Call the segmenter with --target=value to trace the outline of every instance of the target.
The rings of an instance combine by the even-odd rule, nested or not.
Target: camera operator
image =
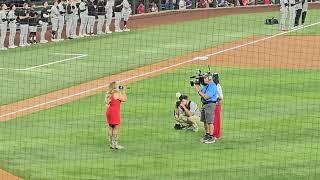
[[[216,107],[216,103],[218,96],[217,88],[216,84],[212,81],[212,76],[207,73],[202,75],[203,81],[202,88],[199,83],[194,85],[195,90],[199,95],[201,98],[202,105],[201,112],[201,120],[204,124],[204,126],[206,133],[200,141],[204,143],[209,144],[214,143],[215,141],[213,137],[213,132],[214,128],[213,124],[214,116],[214,111]]]
[[[195,132],[199,131],[198,130],[197,120],[198,122],[200,119],[200,111],[199,111],[196,103],[192,101],[189,101],[187,96],[186,95],[182,95],[179,97],[179,101],[176,102],[175,113],[175,118],[176,122],[175,129],[182,129],[185,127]]]

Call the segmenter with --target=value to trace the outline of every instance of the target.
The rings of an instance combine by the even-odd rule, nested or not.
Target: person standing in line
[[[115,0],[114,10],[115,14],[115,32],[122,32],[121,28],[120,27],[122,11],[123,6],[122,1],[123,0]]]
[[[306,14],[307,16],[308,6],[308,0],[303,0],[302,3],[302,20],[301,23],[303,27],[305,23]]]
[[[8,49],[4,46],[5,40],[7,29],[8,24],[7,19],[7,15],[6,11],[7,7],[6,4],[2,3],[4,4],[0,4],[0,50],[6,50]]]
[[[124,20],[124,30],[122,31],[127,31],[127,32],[131,30],[128,27],[128,23],[129,17],[131,13],[131,6],[128,1],[129,0],[123,0],[122,5],[123,3],[122,16]]]
[[[51,35],[52,33],[51,40],[53,41],[57,41],[57,34],[59,22],[59,17],[61,16],[60,13],[58,5],[58,0],[55,0],[53,6],[51,7],[50,14],[52,26],[52,30]]]
[[[110,29],[110,24],[111,26],[113,12],[114,0],[107,0],[106,7],[105,6],[106,12],[106,24],[105,33],[110,34],[113,32]]]
[[[37,43],[36,38],[37,30],[38,18],[38,14],[35,9],[35,4],[32,4],[31,6],[29,16],[30,14],[29,23],[29,30],[30,32],[29,37],[30,43],[34,44]]]
[[[289,3],[288,5],[288,0],[280,0],[280,18],[279,29],[280,31],[284,31],[288,30],[286,28],[286,22],[288,15],[288,9]]]
[[[79,29],[79,35],[80,37],[84,37],[87,36],[86,31],[88,20],[88,13],[87,4],[85,0],[81,0],[81,2],[79,6],[80,16],[80,21],[81,21]]]
[[[13,3],[11,6],[10,4],[10,11],[8,13],[9,29],[10,29],[9,40],[9,44],[8,48],[13,49],[11,48],[15,48],[18,46],[15,46],[14,42],[16,34],[17,24],[16,7]]]
[[[72,39],[71,35],[72,33],[73,17],[73,0],[69,0],[66,7],[66,14],[65,18],[66,24],[66,38],[68,39]]]
[[[91,36],[94,36],[94,27],[95,23],[96,11],[96,5],[94,4],[94,0],[90,0],[88,3],[88,19],[87,30],[87,34]]]
[[[214,73],[213,76],[213,81],[216,85],[217,86],[218,98],[216,104],[214,119],[214,136],[215,140],[219,139],[221,136],[221,113],[222,107],[223,95],[222,88],[220,84],[219,77],[218,73]]]
[[[49,16],[48,3],[46,0],[43,4],[43,9],[41,11],[41,21],[40,19],[39,23],[41,26],[41,32],[40,39],[40,43],[45,43],[49,42],[45,39],[45,35],[47,31],[47,28],[49,20],[50,14]]]
[[[289,2],[289,30],[292,30],[294,27],[295,16],[296,10],[296,4],[295,0],[288,0]]]
[[[105,17],[106,13],[105,9],[106,3],[104,0],[99,0],[97,4],[97,14],[98,18],[97,27],[97,34],[100,35],[103,33],[102,29],[105,21]]]
[[[125,91],[123,88],[123,86],[119,86],[116,82],[109,83],[108,90],[105,97],[106,109],[106,123],[109,128],[108,133],[109,140],[111,149],[123,149],[123,146],[118,145],[118,137],[120,126],[121,121],[120,120],[120,107],[122,102],[126,102],[127,100],[127,96]]]
[[[58,16],[58,26],[57,41],[62,41],[65,39],[62,39],[62,32],[64,28],[65,20],[66,9],[66,5],[64,1],[65,0],[58,0],[58,9],[60,13],[60,16]]]
[[[20,42],[19,46],[21,47],[30,46],[29,42],[28,44],[28,40],[29,22],[29,8],[28,3],[24,3],[23,6],[23,8],[19,11],[19,15],[20,31]]]
[[[300,2],[297,2],[295,6],[296,10],[295,15],[295,20],[294,27],[297,28],[298,28],[299,24],[300,16],[301,18],[302,8],[302,1],[298,1]]]
[[[73,10],[72,18],[71,33],[71,37],[74,38],[78,38],[77,33],[77,28],[79,16],[79,10],[78,8],[75,0],[73,0],[72,5],[72,12]]]

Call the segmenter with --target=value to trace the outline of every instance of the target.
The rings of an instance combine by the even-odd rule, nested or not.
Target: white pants
[[[14,46],[14,42],[16,33],[16,28],[17,26],[15,22],[13,23],[14,22],[10,23],[9,24],[10,33],[9,38],[9,46]]]
[[[20,46],[23,45],[27,45],[28,35],[29,25],[27,24],[20,24]]]
[[[112,21],[112,12],[108,12],[106,15],[106,31],[105,29],[106,32],[110,30],[110,26]]]
[[[287,16],[288,14],[288,9],[286,8],[281,8],[280,11],[280,22],[279,27],[280,25],[280,30],[285,30]]]
[[[59,20],[58,18],[51,18],[52,27],[52,31],[57,31],[58,30],[58,26]]]
[[[102,29],[105,19],[105,15],[98,15],[97,30],[97,34],[102,34]]]
[[[58,28],[57,39],[61,39],[62,32],[64,27],[64,16],[59,16],[58,20],[59,18],[58,23]]]
[[[65,18],[66,24],[66,37],[69,38],[70,37],[72,33],[71,34],[72,26],[72,22],[73,20],[71,16],[66,16],[66,20]]]
[[[122,13],[120,12],[115,12],[115,30],[120,30],[120,26],[122,15]]]
[[[96,16],[88,16],[87,32],[89,34],[93,34],[94,33],[93,29],[94,31],[95,17]]]
[[[78,15],[74,15],[72,18],[72,24],[71,28],[72,26],[71,32],[71,36],[75,37],[76,35],[77,37],[77,32],[76,34],[77,29],[78,19],[79,19]]]
[[[43,22],[41,26],[40,43],[41,41],[45,41],[45,34],[47,31],[47,27],[48,23],[47,22]]]
[[[296,13],[295,6],[290,6],[289,4],[289,28],[290,30],[293,29],[294,25],[295,17]]]
[[[79,29],[79,35],[81,35],[86,34],[86,29],[88,21],[88,15],[84,14],[80,14],[81,23]]]
[[[130,10],[123,10],[122,12],[122,16],[124,20],[124,21],[128,21],[130,13]]]
[[[4,46],[5,39],[7,30],[7,22],[2,22],[0,25],[0,48],[3,48]]]

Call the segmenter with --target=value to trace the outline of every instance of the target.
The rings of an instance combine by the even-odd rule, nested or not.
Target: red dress
[[[107,123],[110,125],[120,125],[120,107],[121,101],[117,99],[114,98],[114,95],[113,94],[110,98],[110,101],[108,109],[106,111]]]

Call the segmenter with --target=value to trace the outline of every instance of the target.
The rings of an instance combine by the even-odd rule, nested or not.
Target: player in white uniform
[[[40,43],[45,43],[49,42],[45,39],[45,34],[47,31],[47,27],[49,20],[50,14],[49,16],[48,3],[46,0],[43,4],[43,9],[41,11],[41,21],[40,19],[39,23],[41,26],[41,32],[40,39]]]
[[[64,1],[65,0],[58,0],[58,9],[60,13],[60,16],[58,16],[58,26],[57,41],[62,41],[63,39],[61,37],[64,26],[65,17],[66,11],[66,5]]]
[[[122,16],[124,20],[124,30],[122,31],[129,31],[131,30],[127,27],[128,25],[128,20],[131,13],[131,6],[128,1],[129,0],[123,0],[122,5],[123,3]]]
[[[74,12],[73,11],[74,6],[73,5],[73,0],[69,0],[66,7],[66,14],[65,18],[66,24],[66,38],[71,39],[72,39],[71,34],[72,36],[72,33],[73,15]]]
[[[7,48],[15,48],[18,47],[14,45],[14,42],[16,33],[17,21],[17,17],[15,13],[16,9],[16,7],[13,3],[10,7],[10,11],[8,13],[8,17],[10,33],[9,38],[9,47]]]
[[[108,0],[106,6],[105,5],[106,13],[106,24],[105,33],[110,34],[113,32],[110,29],[110,24],[111,26],[113,12],[114,0]]]
[[[289,3],[288,5],[288,0],[280,0],[280,21],[279,28],[281,31],[285,31],[286,30],[285,26],[286,28],[286,22],[288,15],[288,9]]]
[[[57,41],[57,34],[59,22],[59,17],[61,16],[60,13],[58,6],[58,0],[55,0],[53,6],[51,7],[50,14],[52,26],[52,41]]]
[[[72,38],[78,38],[77,33],[77,28],[79,16],[79,12],[78,8],[76,4],[76,1],[73,1],[72,6],[73,15],[72,18],[71,35]]]
[[[302,27],[304,25],[306,16],[307,15],[308,7],[308,0],[303,0],[302,3],[302,23],[301,21]]]
[[[89,0],[87,8],[88,8],[88,19],[87,30],[87,34],[91,36],[94,36],[94,28],[96,13],[96,6],[94,2],[94,0]]]
[[[86,29],[88,21],[88,12],[87,5],[86,1],[82,0],[79,6],[80,16],[81,24],[80,22],[79,32],[79,36],[82,37],[87,36],[86,31]]]
[[[120,25],[122,17],[121,18],[122,14],[122,10],[123,6],[122,0],[115,0],[114,8],[115,16],[115,32],[122,32],[121,27],[120,29]]]
[[[288,8],[289,10],[289,30],[292,30],[294,27],[295,16],[296,10],[295,4],[296,4],[295,0],[288,0],[289,4]]]
[[[98,18],[97,27],[97,34],[100,35],[101,35],[103,31],[102,30],[105,20],[106,11],[105,10],[106,2],[103,0],[99,0],[97,3],[97,14]]]
[[[7,7],[6,4],[1,4],[0,7],[0,50],[6,50],[8,49],[4,47],[4,45],[7,29],[7,15],[6,11]]]

